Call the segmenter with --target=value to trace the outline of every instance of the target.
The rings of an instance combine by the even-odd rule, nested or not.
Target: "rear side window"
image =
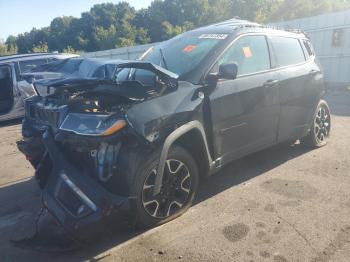
[[[243,75],[255,73],[263,71],[270,69],[270,60],[268,47],[266,37],[262,35],[257,35],[255,36],[245,36],[237,40],[224,54],[219,60],[218,65],[225,63],[230,63],[235,62],[238,66],[238,76]]]
[[[305,51],[305,56],[306,54],[307,58],[312,57],[315,55],[311,44],[310,41],[306,40],[301,41],[303,42],[303,46]]]
[[[295,38],[282,37],[278,37],[274,36],[269,38],[270,39],[274,53],[274,54],[278,68],[279,67],[287,66],[297,64],[304,62],[305,62],[305,58],[304,53],[300,44],[299,40]]]

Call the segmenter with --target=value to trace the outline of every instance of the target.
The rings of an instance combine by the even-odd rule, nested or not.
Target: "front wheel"
[[[137,218],[138,225],[142,227],[147,227],[159,225],[169,221],[181,215],[191,206],[197,191],[199,177],[196,163],[192,156],[183,148],[176,145],[170,149],[166,162],[160,194],[154,195],[153,194],[157,172],[157,167],[159,160],[159,156],[157,153],[151,154],[145,162],[138,169],[134,186],[134,190],[136,197],[135,209]]]
[[[329,107],[327,103],[323,100],[321,100],[318,105],[317,108],[316,112],[314,116],[310,131],[307,136],[302,139],[302,143],[306,144],[306,145],[311,147],[318,148],[326,145],[328,141],[330,135],[331,129],[331,119]]]

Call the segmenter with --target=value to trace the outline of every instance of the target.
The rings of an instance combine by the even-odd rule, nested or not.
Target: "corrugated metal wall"
[[[308,34],[315,49],[318,58],[322,65],[326,81],[333,85],[350,85],[350,10],[348,11],[333,13],[300,19],[276,23],[274,25],[285,28],[294,29],[300,29],[304,31]]]

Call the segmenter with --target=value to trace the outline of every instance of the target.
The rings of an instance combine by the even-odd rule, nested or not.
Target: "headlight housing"
[[[126,121],[115,115],[97,115],[91,114],[73,113],[69,113],[61,124],[60,129],[61,130],[72,132],[79,135],[94,136],[106,136],[111,135],[122,129],[126,125]]]

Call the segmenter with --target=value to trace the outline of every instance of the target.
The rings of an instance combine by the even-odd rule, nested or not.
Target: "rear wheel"
[[[140,166],[139,171],[136,177],[136,181],[134,189],[137,196],[136,203],[136,212],[138,225],[142,227],[146,227],[158,225],[169,221],[181,215],[191,206],[197,190],[198,184],[198,170],[195,162],[193,158],[186,150],[181,147],[175,146],[170,149],[164,171],[161,189],[159,194],[155,195],[153,194],[157,172],[157,167],[159,160],[159,154],[152,154],[144,164]]]
[[[330,135],[331,129],[331,119],[329,107],[327,103],[323,100],[321,100],[318,105],[316,112],[314,116],[310,131],[307,136],[302,139],[302,141],[305,145],[316,148],[324,146],[327,144]]]

